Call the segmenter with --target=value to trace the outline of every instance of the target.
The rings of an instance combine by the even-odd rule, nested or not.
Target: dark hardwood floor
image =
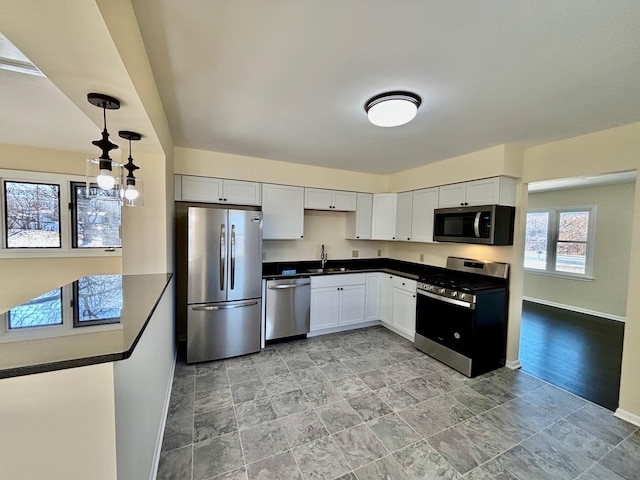
[[[520,359],[522,370],[539,378],[613,411],[618,407],[618,403],[624,323],[607,319],[524,301],[521,328]]]

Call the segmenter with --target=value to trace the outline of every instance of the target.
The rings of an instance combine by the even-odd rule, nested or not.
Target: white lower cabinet
[[[376,321],[380,319],[380,305],[381,283],[383,274],[378,272],[366,274],[366,289],[365,312],[366,321]]]
[[[381,278],[380,299],[380,313],[379,318],[383,323],[392,324],[392,313],[393,315],[392,307],[393,275],[386,274],[382,274]]]
[[[395,277],[394,282],[392,298],[392,315],[393,319],[392,324],[399,331],[409,338],[413,339],[415,335],[416,299],[416,281],[399,277]]]
[[[366,281],[365,274],[342,274],[338,275],[315,276],[311,278],[310,332],[360,323],[365,322],[365,309]]]

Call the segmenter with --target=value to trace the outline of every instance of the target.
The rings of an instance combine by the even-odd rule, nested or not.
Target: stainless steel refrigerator
[[[193,363],[232,357],[259,351],[261,343],[262,213],[258,211],[197,206],[188,206],[186,222],[186,262],[186,317],[187,363]]]

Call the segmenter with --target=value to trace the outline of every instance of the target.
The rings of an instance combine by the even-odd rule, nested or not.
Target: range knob
[[[453,291],[451,294],[452,297],[456,297],[458,296],[458,292],[457,291]]]
[[[459,297],[461,300],[465,300],[466,299],[466,295],[465,293],[461,293]]]
[[[446,289],[444,288],[439,288],[439,293],[444,295],[446,293]]]

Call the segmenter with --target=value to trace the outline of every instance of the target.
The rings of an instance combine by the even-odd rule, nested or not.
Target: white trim
[[[170,402],[177,358],[177,348],[173,359],[173,363],[165,396],[163,411],[163,418],[157,436],[156,444],[149,480],[156,480],[162,446]]]
[[[505,365],[508,368],[512,370],[517,370],[522,368],[522,366],[519,360],[508,360]]]
[[[626,322],[626,317],[616,315],[608,313],[591,310],[569,305],[562,304],[545,300],[535,298],[526,296],[522,296],[523,300],[548,306],[559,308],[570,311],[586,314],[603,318],[622,322]]]
[[[415,342],[415,333],[411,336],[394,326],[385,322],[381,322],[381,325],[393,332],[412,342]]]
[[[621,409],[622,408],[617,408],[615,412],[614,411],[614,416],[634,425],[640,427],[640,416],[631,413]]]

